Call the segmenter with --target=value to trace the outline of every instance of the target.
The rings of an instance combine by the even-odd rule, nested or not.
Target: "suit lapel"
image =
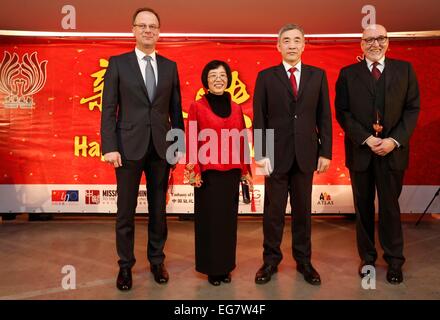
[[[299,101],[304,91],[304,89],[309,80],[311,76],[311,70],[307,65],[303,64],[302,63],[301,70],[300,81],[297,100]]]
[[[164,83],[164,78],[167,72],[166,71],[166,62],[164,58],[156,53],[157,67],[158,78],[157,83],[154,100],[156,100],[160,94],[161,92],[161,88]]]
[[[396,71],[394,63],[392,59],[387,59],[386,57],[385,62],[385,67],[384,72],[386,69],[385,85],[386,91],[387,93],[390,88],[391,84],[393,83],[393,79],[396,74]]]
[[[294,96],[292,86],[288,77],[287,78],[287,74],[283,64],[282,63],[276,67],[274,71],[275,71],[275,74],[279,79],[286,87],[293,98]]]
[[[137,58],[135,51],[133,51],[129,56],[129,63],[131,67],[136,79],[139,83],[143,90],[148,100],[148,94],[143,77],[142,76]]]
[[[292,85],[290,82],[283,64],[281,64],[275,68],[275,73],[276,75],[280,80],[287,88],[289,92],[292,96],[294,99],[294,95]],[[299,100],[303,92],[306,85],[309,80],[311,75],[311,71],[306,64],[302,64],[301,74],[300,79],[300,84],[298,89],[298,93],[297,100]]]
[[[301,114],[306,108],[307,110],[306,106],[307,102],[305,100],[304,103],[302,98],[304,91],[307,91],[308,84],[310,83],[312,76],[313,70],[308,66],[303,63],[301,67],[300,77],[300,81],[298,91],[298,93],[295,111],[297,114]]]
[[[371,75],[371,73],[368,68],[366,60],[363,60],[357,64],[356,72],[358,76],[364,84],[368,89],[373,96],[374,94],[374,89],[373,85],[374,85],[373,79]]]
[[[396,75],[396,70],[395,65],[393,60],[385,58],[385,67],[384,72],[386,69],[385,80],[385,95],[384,100],[385,98],[384,107],[384,125],[388,128],[389,120],[392,116],[391,114],[393,110],[389,109],[388,107],[390,100],[388,97],[391,90],[391,86],[393,82],[393,79]]]

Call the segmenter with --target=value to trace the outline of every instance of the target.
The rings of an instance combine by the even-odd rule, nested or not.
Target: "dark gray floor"
[[[290,219],[286,218],[286,225],[282,247],[284,256],[277,273],[271,282],[265,285],[255,285],[254,280],[255,272],[261,264],[262,230],[261,218],[240,217],[239,224],[237,259],[237,267],[232,275],[232,283],[214,287],[207,282],[205,276],[194,271],[194,238],[192,221],[181,221],[174,217],[168,218],[169,236],[166,247],[166,262],[170,275],[170,282],[163,286],[156,284],[148,270],[146,258],[146,218],[137,218],[135,253],[138,261],[133,270],[134,286],[130,292],[119,292],[115,287],[115,279],[118,270],[114,241],[114,220],[110,218],[58,217],[48,222],[27,222],[27,215],[22,214],[15,221],[3,221],[0,225],[0,299],[190,299],[225,299],[229,300],[266,299],[274,300],[315,299],[440,299],[440,221],[428,215],[418,227],[413,226],[418,215],[404,216],[405,252],[408,261],[404,266],[404,283],[396,286],[388,284],[385,279],[386,266],[382,258],[378,259],[376,290],[364,290],[357,274],[358,259],[355,243],[355,222],[339,217],[314,217],[312,229],[313,251],[313,263],[320,273],[323,283],[320,287],[309,286],[295,270],[295,264],[291,255]],[[76,290],[66,290],[62,288],[63,273],[62,268],[66,265],[72,265],[76,271]]]

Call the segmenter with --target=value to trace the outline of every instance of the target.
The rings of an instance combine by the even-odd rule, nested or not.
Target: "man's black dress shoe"
[[[297,264],[297,271],[303,274],[305,281],[313,285],[320,285],[321,283],[320,275],[318,273],[310,263],[305,263],[307,264]]]
[[[257,272],[255,278],[255,283],[260,284],[264,284],[270,281],[273,274],[277,272],[277,266],[270,265],[265,263],[266,264],[263,264]]]
[[[168,282],[169,278],[169,275],[163,263],[160,264],[152,265],[151,265],[150,269],[154,276],[155,281],[160,284],[164,284]]]
[[[221,282],[222,282],[223,276],[220,276],[208,275],[208,281],[211,285],[216,286],[220,286]]]
[[[365,267],[363,266],[369,266],[375,268],[375,264],[374,262],[370,262],[363,260],[362,260],[358,268],[358,273],[361,278],[363,278],[368,275],[369,275],[369,272],[367,271],[363,271],[361,270]]]
[[[131,289],[132,285],[132,276],[131,269],[129,268],[120,268],[120,270],[117,279],[116,285],[119,290],[123,291],[127,291]]]
[[[403,283],[403,275],[401,267],[397,267],[389,266],[388,269],[386,277],[387,281],[391,284],[400,284],[402,281]]]

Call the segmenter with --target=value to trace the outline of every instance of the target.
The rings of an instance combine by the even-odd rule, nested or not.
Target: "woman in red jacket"
[[[204,86],[209,91],[201,99],[192,103],[188,112],[187,145],[187,164],[185,168],[184,179],[186,183],[194,186],[195,238],[195,254],[197,271],[208,275],[208,280],[212,285],[219,286],[221,282],[228,283],[232,280],[230,273],[235,267],[236,246],[237,238],[237,222],[240,179],[252,186],[249,151],[245,125],[241,107],[233,102],[229,93],[224,91],[230,86],[232,79],[230,67],[223,61],[214,60],[208,63],[203,69],[201,79]]]

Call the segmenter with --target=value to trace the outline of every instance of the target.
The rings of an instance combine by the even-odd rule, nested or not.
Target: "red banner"
[[[0,158],[2,163],[0,170],[0,184],[115,184],[114,171],[101,160],[100,139],[100,118],[103,78],[109,56],[132,50],[135,46],[132,41],[105,41],[29,40],[1,38],[0,45],[3,55],[0,60]],[[159,53],[177,62],[180,76],[184,115],[202,87],[200,77],[202,69],[207,62],[213,59],[227,60],[234,72],[234,98],[242,105],[247,118],[247,125],[251,125],[253,88],[258,71],[281,62],[274,43],[236,40],[220,42],[208,41],[160,42],[158,48]],[[405,178],[405,185],[440,185],[440,160],[436,155],[440,134],[440,81],[438,77],[440,50],[440,40],[415,40],[411,41],[391,41],[388,56],[409,61],[413,64],[419,80],[421,96],[421,111],[419,121],[411,142],[411,153],[410,166]],[[361,53],[359,43],[334,42],[321,44],[307,44],[302,62],[323,68],[327,72],[334,119],[334,88],[339,71],[344,66],[355,62]],[[343,133],[335,119],[333,135],[334,139],[333,159],[330,171],[323,175],[316,175],[314,183],[324,185],[349,185],[348,172],[344,165]],[[174,179],[176,184],[182,184],[182,167],[178,166]]]

